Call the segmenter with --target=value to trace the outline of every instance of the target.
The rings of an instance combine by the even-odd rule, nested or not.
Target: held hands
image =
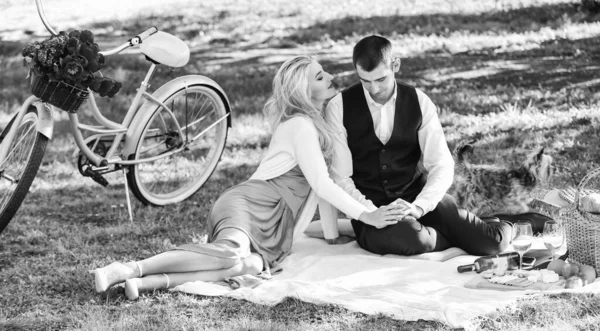
[[[359,220],[366,224],[373,226],[379,229],[386,227],[386,226],[395,224],[405,216],[407,215],[406,206],[398,204],[392,204],[385,206],[383,206],[372,212],[364,212],[360,215]]]
[[[399,221],[406,219],[411,219],[416,220],[422,217],[424,213],[422,209],[419,207],[402,199],[398,199],[386,206],[383,206],[372,212],[364,212],[360,215],[359,220],[365,223],[373,226],[379,229],[395,224]]]
[[[419,207],[400,198],[396,200],[390,205],[399,205],[404,207],[405,215],[406,216],[411,216],[417,219],[421,218],[424,214],[423,210]]]

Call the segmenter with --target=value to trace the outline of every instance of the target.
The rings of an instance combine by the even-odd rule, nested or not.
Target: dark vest
[[[397,95],[393,129],[389,141],[384,145],[376,136],[372,118],[361,83],[354,85],[342,92],[343,106],[343,124],[347,132],[347,142],[352,155],[353,169],[352,179],[357,189],[377,206],[386,205],[399,198],[412,202],[420,192],[425,184],[426,177],[418,165],[421,156],[421,152],[418,140],[418,131],[422,122],[422,115],[416,91],[413,87],[397,82]]]

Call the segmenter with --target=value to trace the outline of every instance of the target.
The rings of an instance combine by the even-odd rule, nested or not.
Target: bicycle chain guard
[[[97,139],[91,141],[86,144],[95,154],[102,156],[106,156],[108,149],[103,142]],[[88,158],[80,151],[78,157],[77,163],[80,174],[84,176],[89,176],[86,170],[92,166],[92,164]]]
[[[92,169],[93,164],[90,161],[84,154],[80,152],[78,159],[78,169],[82,176],[89,177],[96,182],[104,187],[108,186],[108,182],[102,175],[99,171]],[[91,141],[87,144],[90,149],[95,153],[103,157],[107,155],[108,149],[104,143],[100,140],[96,139],[96,140]]]

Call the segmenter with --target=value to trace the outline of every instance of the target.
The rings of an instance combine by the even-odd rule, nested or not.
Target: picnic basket
[[[600,175],[600,167],[588,173],[580,182],[575,193],[573,202],[566,209],[564,213],[566,219],[564,224],[567,246],[569,254],[569,260],[583,264],[590,265],[600,274],[600,214],[591,213],[583,210],[580,205],[580,199],[583,192],[589,193],[595,191],[587,190],[586,192],[585,187],[590,179]]]
[[[87,89],[83,89],[62,81],[57,81],[51,80],[45,75],[39,75],[33,74],[31,81],[31,89],[32,93],[43,101],[57,107],[70,113],[76,113],[83,102],[87,99],[89,92]]]

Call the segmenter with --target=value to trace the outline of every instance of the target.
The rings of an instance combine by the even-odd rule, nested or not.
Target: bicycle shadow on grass
[[[75,226],[94,227],[117,226],[126,225],[130,222],[127,209],[126,192],[122,177],[118,176],[106,175],[109,184],[108,188],[100,186],[87,177],[81,177],[76,169],[70,174],[58,177],[47,169],[41,169],[24,201],[9,226],[14,222],[24,222],[29,225],[44,228],[46,223],[51,222],[56,226],[60,224],[68,227]],[[212,205],[225,190],[248,179],[256,169],[255,165],[242,164],[236,167],[219,167],[202,187],[191,197],[179,203],[163,206],[153,206],[145,205],[135,198],[132,192],[128,192],[131,198],[134,223],[140,222],[145,224],[154,222],[162,219],[166,224],[178,221],[189,222],[193,219],[197,222],[204,224]],[[18,231],[25,231],[24,227]],[[11,231],[7,229],[9,237]]]

